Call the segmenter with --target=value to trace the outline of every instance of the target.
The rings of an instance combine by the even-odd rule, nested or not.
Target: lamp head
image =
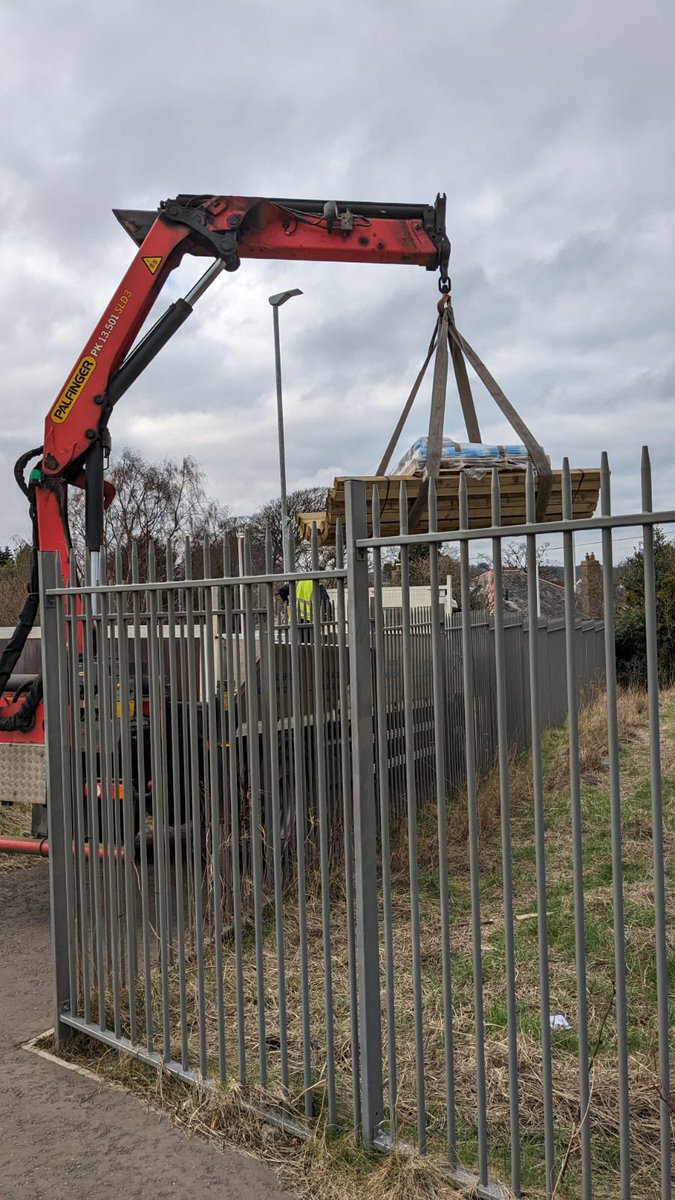
[[[269,297],[269,302],[271,306],[278,308],[292,298],[303,294],[301,290],[296,288],[297,289],[288,290]]]

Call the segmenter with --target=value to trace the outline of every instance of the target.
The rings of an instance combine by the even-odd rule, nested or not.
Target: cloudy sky
[[[675,435],[675,6],[668,0],[593,0],[556,4],[533,0],[342,0],[334,5],[307,0],[182,3],[163,1],[0,0],[0,196],[0,349],[4,399],[0,453],[3,492],[0,543],[29,532],[24,502],[11,477],[17,454],[41,441],[44,417],[135,251],[111,213],[113,207],[148,207],[181,192],[433,203],[437,191],[447,191],[456,320],[559,466],[564,453],[578,466],[597,465],[602,448],[610,451],[616,505],[633,511],[639,503],[639,446],[652,448],[657,506],[673,506]],[[278,493],[271,293],[298,286],[305,294],[281,310],[289,487],[330,482],[334,475],[374,471],[424,353],[435,316],[436,279],[419,268],[244,262],[237,274],[220,277],[191,319],[117,408],[111,427],[117,450],[129,445],[149,458],[192,454],[206,469],[211,493],[239,515]],[[487,397],[476,393],[486,441],[510,436]],[[165,287],[159,306],[185,291],[203,268],[192,260]],[[402,440],[401,451],[426,429],[428,392]],[[449,405],[446,433],[463,436],[455,402]]]

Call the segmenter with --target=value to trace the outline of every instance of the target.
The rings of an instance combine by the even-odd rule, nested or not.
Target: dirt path
[[[6,1200],[124,1200],[160,1200],[170,1197],[230,1200],[289,1200],[268,1168],[232,1151],[222,1153],[170,1126],[167,1120],[147,1109],[140,1101],[20,1049],[24,1042],[51,1025],[51,969],[49,945],[48,864],[36,863],[30,870],[0,872],[0,1195]]]

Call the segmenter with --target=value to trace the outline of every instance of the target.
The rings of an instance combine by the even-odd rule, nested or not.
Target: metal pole
[[[614,596],[613,548],[611,527],[607,526],[602,529],[603,581],[603,603],[605,634],[606,684],[612,872],[616,1014],[617,1067],[619,1091],[618,1102],[621,1200],[631,1200],[630,1125],[630,1090],[625,926],[622,849],[622,816],[620,742],[617,708],[616,638]],[[604,451],[601,458],[601,515],[608,518],[611,513],[610,470],[607,455]]]
[[[412,957],[417,1118],[417,1148],[422,1155],[427,1151],[426,1083],[425,1079],[421,933],[418,872],[417,828],[418,792],[415,768],[416,759],[414,669],[413,657],[414,649],[411,624],[409,552],[408,546],[401,546],[401,607],[405,769],[412,948]],[[408,533],[407,485],[402,481],[400,492],[400,520],[402,533]]]
[[[481,899],[477,794],[476,737],[474,707],[474,638],[471,625],[469,559],[469,543],[465,541],[460,544],[461,592],[461,650],[464,711],[464,738],[469,841],[472,947],[476,1052],[476,1080],[479,1175],[480,1186],[488,1185],[488,1147],[484,1004],[481,932]],[[462,471],[459,490],[459,528],[469,529],[468,499],[466,476]]]
[[[514,931],[512,855],[509,766],[510,748],[509,740],[508,697],[504,617],[502,540],[496,537],[492,542],[494,574],[494,648],[497,733],[497,758],[499,767],[505,953],[506,964],[505,981],[507,1020],[509,1103],[511,1150],[511,1185],[515,1196],[521,1195],[521,1162],[517,1027],[518,1016],[516,990],[516,959]],[[496,527],[501,523],[501,500],[499,474],[496,467],[492,475],[491,502],[491,520]]]
[[[360,481],[349,481],[346,486],[346,505],[348,552],[348,626],[351,708],[355,874],[360,1053],[361,1058],[362,1138],[368,1150],[380,1133],[384,1113],[382,1063],[382,1042],[379,964],[379,928],[376,843],[376,802],[373,765],[373,707],[367,550],[354,547],[356,540],[367,536],[367,509],[365,484]]]
[[[373,557],[374,603],[375,683],[380,821],[382,890],[386,992],[388,1091],[389,1098],[390,1134],[394,1140],[397,1134],[397,1073],[396,1040],[395,972],[390,839],[390,812],[391,808],[387,729],[388,711],[388,698],[386,692],[385,649],[381,551],[376,549]],[[378,488],[374,487],[372,497],[372,525],[374,536],[380,534],[380,504]]]
[[[545,797],[541,735],[542,726],[541,713],[539,625],[537,613],[537,555],[536,532],[527,534],[528,647],[530,712],[534,806],[538,952],[539,956],[539,972],[545,1164],[546,1174],[546,1198],[552,1200],[555,1187],[555,1135],[550,1017],[550,986],[548,946],[546,863]],[[528,525],[534,528],[536,510],[533,471],[529,464],[526,487],[526,516]]]
[[[284,572],[292,570],[294,565],[291,561],[290,545],[288,535],[289,522],[287,498],[285,446],[283,408],[279,319],[279,307],[291,298],[303,294],[299,288],[268,297],[273,310],[273,318],[278,431],[278,444],[280,479],[282,548]]]
[[[441,961],[442,965],[445,1068],[445,1092],[447,1128],[447,1152],[451,1167],[457,1167],[456,1106],[455,1095],[455,1057],[453,1027],[452,987],[452,952],[450,930],[450,886],[449,882],[447,806],[448,784],[447,749],[445,737],[448,684],[444,652],[445,630],[445,617],[441,614],[439,594],[439,547],[429,544],[429,572],[431,592],[433,719],[437,821],[438,838],[441,929]],[[436,481],[432,479],[429,486],[428,505],[429,530],[436,530],[438,522]]]
[[[102,582],[101,567],[101,550],[92,550],[90,553],[90,572],[92,585],[95,586]],[[99,601],[96,593],[92,593],[92,610],[94,614],[98,614],[99,608]]]
[[[343,803],[343,822],[346,910],[348,937],[349,990],[351,1013],[351,1055],[352,1059],[354,1123],[357,1136],[361,1128],[360,1055],[358,1031],[358,1000],[357,996],[354,891],[352,791],[351,782],[349,700],[348,691],[349,685],[345,584],[344,579],[337,579],[337,619],[339,714],[340,748],[340,767]],[[336,521],[336,565],[342,568],[344,561],[344,549],[341,520]],[[384,850],[382,872],[384,877]]]
[[[239,610],[239,632],[242,642],[245,634],[244,615],[244,590],[241,583],[238,588],[238,597],[237,601]],[[245,573],[243,552],[244,530],[238,530],[236,535],[237,537],[238,561],[238,571],[239,577],[243,577]]]
[[[324,961],[326,1056],[326,1073],[329,1127],[334,1128],[337,1123],[337,1107],[335,1077],[334,1024],[332,972],[330,873],[327,787],[326,782],[326,724],[324,694],[324,659],[321,614],[320,581],[315,578],[312,603],[312,676],[314,696],[314,744],[316,759],[316,798],[319,822],[321,910]],[[316,523],[312,530],[311,563],[313,571],[318,571],[319,549]]]
[[[287,537],[288,519],[284,428],[282,388],[279,320],[278,306],[273,306],[274,341],[277,407],[278,437],[281,507],[281,521],[284,571],[290,570],[290,564],[288,560],[288,541]]]
[[[649,714],[650,775],[652,804],[652,835],[654,882],[655,945],[656,973],[659,1077],[660,1081],[661,1184],[662,1200],[670,1200],[672,1193],[672,1167],[668,991],[668,949],[662,773],[660,738],[658,638],[656,596],[654,526],[644,526],[643,533],[644,592]],[[648,448],[642,447],[642,505],[645,512],[652,510],[652,478]]]
[[[581,1200],[592,1200],[592,1157],[591,1152],[588,1011],[584,893],[583,818],[579,748],[579,711],[580,701],[576,662],[575,562],[574,533],[563,533],[564,556],[566,677],[569,748],[570,794],[576,966],[577,994],[578,1047],[581,1125],[579,1132],[581,1165]],[[564,457],[562,467],[562,506],[565,519],[571,519],[573,511],[571,478],[568,459]]]
[[[75,1000],[71,990],[69,921],[66,891],[66,805],[69,800],[62,792],[64,759],[67,749],[63,744],[60,714],[68,699],[60,694],[58,647],[58,623],[63,620],[63,598],[47,595],[48,590],[59,586],[61,581],[56,554],[41,554],[40,559],[40,581],[43,634],[42,638],[43,676],[45,683],[45,742],[47,749],[47,781],[48,837],[50,849],[50,900],[52,947],[54,970],[54,1026],[56,1042],[59,1047],[72,1036],[72,1031],[60,1021],[62,1013],[71,1011]]]

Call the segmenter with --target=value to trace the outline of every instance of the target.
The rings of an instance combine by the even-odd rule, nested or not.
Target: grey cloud
[[[530,0],[497,0],[489,5],[433,0],[416,10],[402,0],[323,6],[304,0],[280,6],[264,0],[236,7],[209,0],[193,11],[174,0],[119,0],[114,10],[73,0],[27,0],[0,13],[3,125],[0,137],[0,194],[4,198],[0,246],[0,348],[5,406],[0,454],[6,498],[0,523],[0,543],[26,527],[22,498],[11,482],[15,454],[40,440],[45,412],[129,261],[133,247],[109,214],[113,206],[151,207],[180,190],[431,202],[437,190],[447,190],[456,316],[459,324],[551,453],[589,465],[606,445],[612,454],[616,497],[634,497],[639,442],[654,441],[660,495],[672,488],[675,281],[672,43],[675,33],[673,6],[609,0],[552,7]],[[177,455],[195,445],[217,497],[239,511],[251,510],[277,490],[274,393],[269,293],[300,285],[306,296],[284,312],[282,329],[290,478],[296,482],[373,469],[428,345],[437,294],[434,279],[419,270],[244,262],[240,273],[212,295],[117,409],[112,425],[116,445]],[[506,428],[478,389],[484,437],[502,438]],[[426,428],[428,391],[409,426],[410,440]],[[449,398],[448,431],[461,434],[455,401]]]

